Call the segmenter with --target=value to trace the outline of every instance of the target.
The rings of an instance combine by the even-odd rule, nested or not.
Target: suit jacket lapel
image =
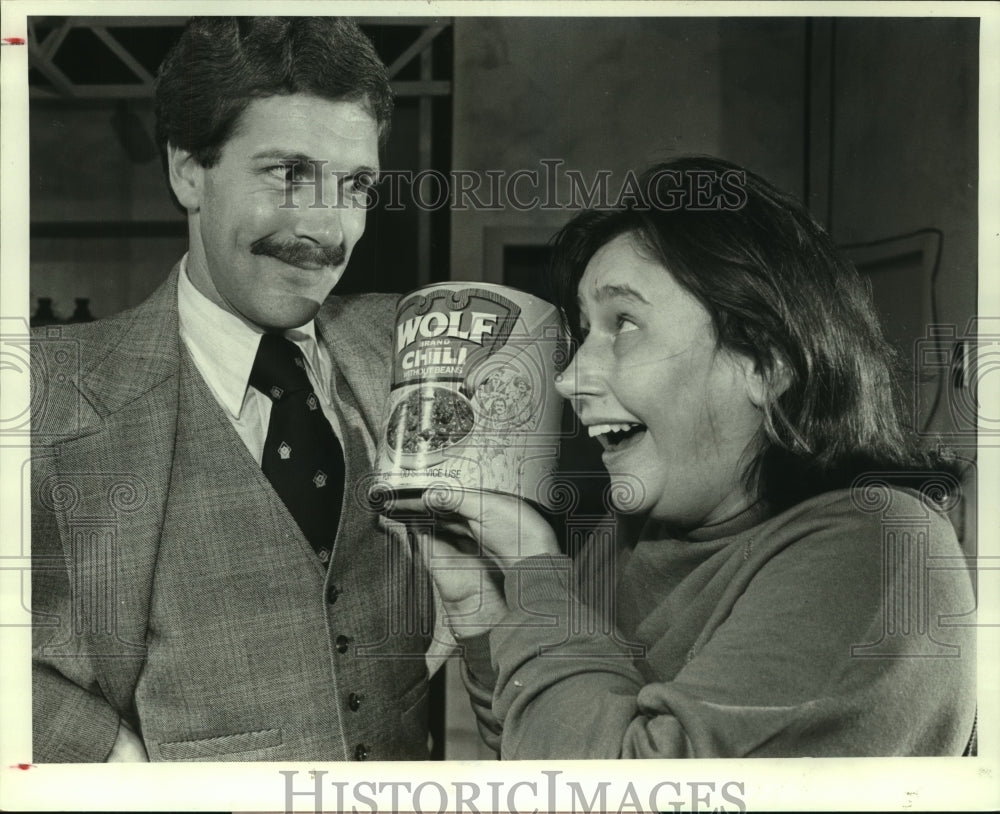
[[[54,465],[55,473],[42,491],[52,494],[57,486],[74,499],[58,512],[62,536],[76,572],[72,576],[79,596],[99,597],[88,612],[91,656],[108,664],[96,674],[103,676],[102,690],[123,709],[128,707],[142,658],[121,659],[144,656],[149,599],[170,476],[176,430],[178,394],[177,266],[166,281],[143,305],[107,323],[107,336],[93,348],[81,347],[82,358],[94,358],[75,383],[86,402],[80,435],[59,445]]]
[[[348,299],[331,296],[315,318],[320,335],[330,351],[332,361],[350,388],[366,422],[369,435],[378,439],[380,429],[378,425],[388,394],[386,388],[386,372],[390,363],[387,354],[391,346],[392,321],[386,318],[386,312],[391,313],[391,297],[366,296]]]

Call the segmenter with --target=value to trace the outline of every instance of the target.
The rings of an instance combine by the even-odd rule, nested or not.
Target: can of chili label
[[[554,377],[567,350],[556,309],[549,303],[514,288],[477,282],[453,282],[429,285],[404,296],[397,308],[394,337],[392,382],[378,449],[376,488],[399,494],[417,494],[428,488],[453,487],[509,493],[546,507],[551,504],[544,482],[557,467],[562,401],[554,388]]]

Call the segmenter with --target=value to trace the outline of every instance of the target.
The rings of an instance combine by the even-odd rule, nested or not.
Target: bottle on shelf
[[[75,298],[75,308],[73,313],[67,321],[70,323],[76,323],[93,321],[94,318],[89,309],[89,298]]]
[[[31,327],[35,327],[59,324],[62,322],[54,313],[52,307],[52,298],[48,297],[37,297],[37,308],[30,320]]]

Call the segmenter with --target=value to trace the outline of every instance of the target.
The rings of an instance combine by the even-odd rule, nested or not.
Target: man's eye
[[[360,172],[352,176],[348,179],[350,191],[355,194],[363,195],[367,195],[376,184],[377,180],[374,173],[367,172]]]
[[[360,172],[355,177],[355,186],[364,189],[368,189],[375,185],[377,181],[374,173],[368,172]]]
[[[312,165],[306,162],[298,161],[286,161],[268,168],[268,172],[286,183],[300,183],[312,179],[313,169]]]
[[[373,172],[363,171],[345,178],[340,188],[343,202],[349,202],[353,206],[369,207],[373,202],[373,190],[378,181],[376,176]]]

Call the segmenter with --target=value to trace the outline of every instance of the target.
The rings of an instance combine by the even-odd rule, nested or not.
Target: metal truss
[[[114,33],[116,28],[164,27],[182,29],[185,17],[155,17],[151,16],[119,17],[75,16],[71,17],[33,17],[28,19],[28,47],[29,65],[42,75],[50,86],[34,83],[30,87],[31,97],[36,99],[121,100],[153,98],[154,76]],[[415,39],[388,67],[393,89],[397,97],[430,97],[451,95],[450,80],[434,80],[430,71],[433,42],[451,24],[449,20],[411,17],[357,18],[359,25],[375,25],[412,26],[418,31]],[[87,29],[134,76],[135,82],[119,83],[81,83],[61,69],[56,61],[73,29]],[[421,68],[419,80],[400,81],[395,79],[405,67],[419,57]],[[39,29],[52,28],[43,37],[39,37]]]

